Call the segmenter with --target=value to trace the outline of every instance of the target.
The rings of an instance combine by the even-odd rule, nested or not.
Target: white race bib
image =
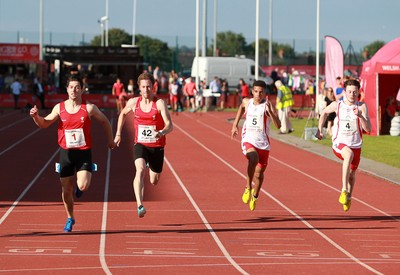
[[[138,142],[145,143],[152,143],[156,142],[156,140],[155,135],[157,134],[156,131],[156,126],[154,125],[138,125]]]
[[[257,115],[249,114],[247,115],[246,120],[248,120],[247,123],[247,129],[251,131],[263,132],[263,113],[262,113]]]
[[[64,131],[66,140],[66,147],[69,148],[78,148],[86,145],[85,136],[82,128],[78,128],[80,129],[74,129],[66,130]]]

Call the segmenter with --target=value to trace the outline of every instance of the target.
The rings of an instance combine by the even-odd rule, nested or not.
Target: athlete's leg
[[[246,188],[250,189],[252,188],[252,184],[254,177],[255,172],[259,159],[259,158],[258,154],[254,148],[249,148],[246,153],[246,156],[248,160],[247,175],[247,183]]]
[[[133,186],[137,204],[139,206],[143,205],[142,204],[144,192],[144,180],[146,164],[145,160],[143,158],[139,158],[137,159],[136,159],[134,163],[135,163],[136,172],[135,177],[133,181]]]
[[[68,216],[68,218],[74,218],[74,212],[73,214],[74,207],[73,192],[75,181],[74,176],[69,176],[71,177],[66,177],[60,178],[60,180],[62,187],[62,198],[64,206]]]
[[[78,188],[82,191],[87,191],[89,187],[90,186],[92,173],[88,171],[84,170],[82,170],[77,172],[77,184]]]
[[[253,195],[256,197],[258,197],[260,189],[261,189],[264,179],[264,173],[266,169],[266,166],[262,166],[257,165],[256,167],[253,182],[254,180],[254,191]]]
[[[346,146],[341,149],[341,155],[343,159],[342,170],[342,191],[344,190],[348,192],[350,192],[350,186],[349,182],[350,172],[350,166],[354,156],[354,155],[353,151],[348,147]]]
[[[352,195],[353,189],[354,191],[354,187],[356,180],[356,170],[351,170],[349,176],[349,194],[350,198]]]

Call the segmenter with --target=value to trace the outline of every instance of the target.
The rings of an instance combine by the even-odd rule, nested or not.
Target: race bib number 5
[[[82,128],[78,128],[80,129],[75,129],[65,130],[65,132],[66,144],[67,148],[77,148],[85,146],[86,144],[84,133]]]
[[[156,126],[154,125],[150,126],[144,125],[139,125],[138,128],[138,142],[145,143],[152,143],[156,142],[156,137],[155,139],[156,131]]]

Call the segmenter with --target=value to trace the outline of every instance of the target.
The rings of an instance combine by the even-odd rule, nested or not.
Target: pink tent
[[[377,135],[384,134],[382,131],[382,115],[385,109],[385,104],[387,99],[392,96],[395,97],[400,86],[400,37],[383,46],[371,59],[363,63],[363,66],[361,76],[361,86],[365,93],[365,101],[368,107],[370,117],[372,125],[371,135]]]

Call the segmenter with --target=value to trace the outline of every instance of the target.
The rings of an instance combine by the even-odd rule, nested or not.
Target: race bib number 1
[[[138,142],[145,143],[152,143],[156,142],[156,137],[155,139],[156,131],[155,133],[156,127],[155,125],[148,126],[146,125],[138,125]]]
[[[67,148],[77,148],[85,146],[86,144],[84,133],[82,128],[78,128],[80,129],[75,129],[65,130],[65,132],[66,144]]]

